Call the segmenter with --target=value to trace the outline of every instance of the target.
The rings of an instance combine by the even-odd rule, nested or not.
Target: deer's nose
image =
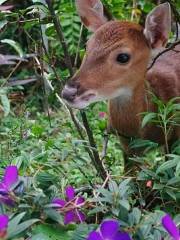
[[[62,93],[62,98],[69,102],[73,102],[75,98],[77,95],[77,87],[74,86],[74,87],[66,85],[63,90]]]

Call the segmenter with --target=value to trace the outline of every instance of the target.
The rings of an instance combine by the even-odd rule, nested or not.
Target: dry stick
[[[53,6],[53,1],[51,0],[46,0],[46,2],[47,4],[52,17],[56,32],[57,32],[57,35],[63,48],[64,53],[65,57],[65,62],[67,67],[69,71],[71,76],[74,74],[74,73],[71,61],[70,55],[69,55],[67,46],[63,33],[62,28],[60,22],[55,13]]]
[[[180,14],[177,9],[174,2],[171,0],[167,0],[171,6],[174,16],[175,16],[176,22],[180,23]]]
[[[46,84],[46,80],[44,72],[45,68],[45,66],[43,61],[40,57],[40,64],[41,74],[43,86],[44,99],[45,101],[44,108],[46,108],[48,117],[49,125],[51,127],[52,127],[51,120],[50,112],[49,109],[48,96]],[[43,56],[43,46],[45,46],[45,44],[44,42],[45,40],[43,36],[43,34],[42,25],[40,24],[41,20],[41,13],[39,10],[39,18],[40,30],[40,34],[42,41],[41,41],[39,46],[40,48],[40,56]],[[45,48],[47,52],[47,48],[45,47]]]
[[[91,155],[91,151],[88,151],[88,153],[97,171],[100,175],[103,180],[105,180],[107,177],[107,173],[100,159],[97,149],[94,139],[93,134],[89,126],[89,125],[85,112],[81,111],[80,111],[83,123],[86,130],[91,148],[92,152],[92,154]],[[67,67],[69,71],[71,76],[74,74],[74,73],[70,57],[66,43],[64,37],[61,25],[59,20],[56,15],[54,10],[52,1],[50,0],[46,0],[46,2],[47,4],[52,17],[55,28],[61,44],[63,48],[65,57],[65,62]],[[76,123],[74,121],[74,115],[71,109],[69,108],[68,108],[70,112],[72,119],[76,127],[77,127]],[[79,128],[78,131],[80,134],[80,136],[84,139],[83,135],[79,132]]]
[[[102,160],[106,157],[108,145],[109,137],[109,133],[108,135],[107,128],[104,134],[103,148],[102,151],[101,156],[101,160]]]
[[[84,111],[81,111],[81,115],[83,120],[84,128],[85,126],[86,131],[90,144],[90,145],[92,148],[92,150],[94,158],[92,160],[97,170],[100,173],[103,180],[106,180],[108,175],[105,169],[99,156],[99,153],[98,153],[96,144],[91,130],[85,113]]]
[[[174,49],[175,47],[176,46],[180,44],[180,40],[177,41],[173,43],[167,48],[158,54],[157,55],[153,60],[150,66],[149,66],[147,70],[150,70],[153,66],[159,57],[164,54],[164,53]]]
[[[80,33],[78,43],[76,54],[74,63],[74,67],[77,67],[79,53],[81,41],[82,40],[83,28],[83,24],[81,24]]]

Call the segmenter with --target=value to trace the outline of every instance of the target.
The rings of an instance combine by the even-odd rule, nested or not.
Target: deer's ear
[[[101,1],[99,0],[75,0],[78,13],[84,25],[89,29],[94,32],[101,26],[107,22],[107,20],[105,16],[104,17],[103,5]]]
[[[144,33],[152,48],[157,48],[165,46],[168,40],[168,37],[171,30],[171,8],[169,3],[163,3],[165,4],[161,4],[154,9],[147,17],[145,27]]]

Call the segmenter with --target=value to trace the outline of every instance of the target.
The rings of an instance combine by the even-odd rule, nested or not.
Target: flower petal
[[[3,183],[0,183],[0,192],[6,192],[6,188]]]
[[[52,203],[55,204],[59,205],[59,207],[64,207],[66,203],[66,201],[62,199],[56,198],[54,199],[53,199]]]
[[[76,218],[75,211],[73,210],[66,212],[64,219],[64,224],[66,225],[72,222],[76,222]]]
[[[5,170],[4,178],[3,178],[2,183],[9,191],[11,187],[11,186],[17,182],[18,180],[18,170],[16,166],[8,166]]]
[[[112,240],[131,240],[131,239],[128,233],[120,232],[118,232],[113,238]]]
[[[76,222],[84,222],[86,218],[85,214],[80,211],[76,210],[75,212],[76,218]]]
[[[84,222],[86,217],[85,214],[80,211],[76,210],[71,210],[67,212],[66,213],[64,219],[64,224],[66,225],[72,222],[76,223],[83,222]]]
[[[99,233],[95,231],[94,231],[90,233],[87,239],[88,240],[103,240]]]
[[[14,207],[15,205],[15,201],[13,200],[8,196],[3,196],[1,197],[0,198],[0,202],[10,207]]]
[[[75,201],[75,205],[78,205],[76,206],[83,204],[85,201],[86,200],[82,197],[77,197]]]
[[[103,222],[100,227],[100,231],[102,235],[106,240],[107,237],[107,239],[112,237],[118,232],[119,228],[119,222],[115,220],[107,220],[103,221]]]
[[[7,215],[0,215],[0,231],[5,230],[6,229],[8,225],[9,219]]]
[[[0,195],[5,196],[9,194],[8,190],[5,188],[7,187],[2,184],[0,184]]]
[[[65,190],[67,199],[70,201],[73,199],[74,199],[75,195],[75,191],[73,187],[72,186],[68,186],[68,188],[67,186]]]
[[[162,219],[162,224],[167,231],[171,237],[173,237],[174,240],[179,240],[180,238],[180,232],[178,228],[177,229],[176,225],[170,216],[171,215],[166,214],[168,215],[165,215]]]

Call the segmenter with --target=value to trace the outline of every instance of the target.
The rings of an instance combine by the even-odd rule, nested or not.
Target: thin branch
[[[9,79],[9,80],[6,85],[8,86],[12,86],[25,85],[30,83],[40,81],[38,80],[41,80],[36,77],[32,78],[30,78],[19,80],[21,79],[17,80]]]
[[[105,180],[107,177],[107,173],[100,159],[97,149],[94,139],[93,134],[90,128],[85,112],[81,111],[80,112],[84,126],[86,130],[91,148],[91,150],[87,150],[90,157],[97,171],[100,175],[103,180]],[[52,17],[53,21],[59,40],[63,48],[65,57],[65,62],[67,67],[69,71],[71,76],[74,74],[74,71],[72,66],[71,59],[69,54],[67,45],[65,40],[60,22],[58,18],[55,13],[53,6],[53,1],[49,0],[45,0],[47,4]],[[68,107],[69,111],[70,111],[71,117],[76,127],[81,138],[84,139],[84,137],[80,130],[79,129],[76,122],[74,120],[74,115],[71,108]]]
[[[151,64],[148,68],[147,70],[149,71],[153,66],[160,56],[169,51],[174,49],[176,46],[180,44],[180,40],[179,40],[175,42],[170,45],[169,47],[162,51],[158,54],[157,55],[153,60]]]
[[[102,160],[106,157],[108,145],[109,137],[109,133],[108,135],[107,130],[104,134],[103,148],[102,151],[101,156],[101,160]]]
[[[103,179],[105,180],[106,179],[108,174],[107,173],[105,169],[99,156],[99,153],[98,153],[96,144],[94,139],[93,134],[90,128],[86,115],[84,111],[81,111],[81,114],[84,126],[85,126],[86,131],[90,144],[91,145],[94,158],[92,160],[93,162],[95,167],[99,173],[102,178]]]
[[[43,87],[44,101],[44,108],[47,112],[49,123],[50,127],[52,127],[50,114],[49,107],[48,96],[47,81],[45,76],[45,72],[44,71],[48,69],[48,66],[44,63],[43,59],[40,58],[39,60],[40,64],[41,74]],[[43,56],[43,46],[46,46],[46,51],[48,51],[48,42],[46,37],[44,33],[44,29],[40,23],[42,15],[42,13],[43,12],[39,11],[39,21],[40,27],[39,27],[41,39],[41,43],[40,41],[39,46],[40,50],[39,48],[40,53],[39,56]]]
[[[52,17],[53,22],[57,33],[57,35],[61,44],[62,45],[65,56],[65,62],[68,69],[71,75],[72,76],[74,72],[73,70],[70,56],[68,52],[68,48],[63,34],[62,28],[60,22],[55,13],[53,6],[53,1],[51,0],[46,0],[46,2],[47,4]]]
[[[180,23],[180,14],[177,9],[174,2],[171,0],[167,0],[171,6],[172,11],[174,15],[175,19],[177,23]]]
[[[76,53],[74,64],[74,67],[77,67],[78,58],[79,54],[80,46],[82,38],[83,30],[83,24],[81,24],[80,32],[79,37],[78,44],[77,48]]]

